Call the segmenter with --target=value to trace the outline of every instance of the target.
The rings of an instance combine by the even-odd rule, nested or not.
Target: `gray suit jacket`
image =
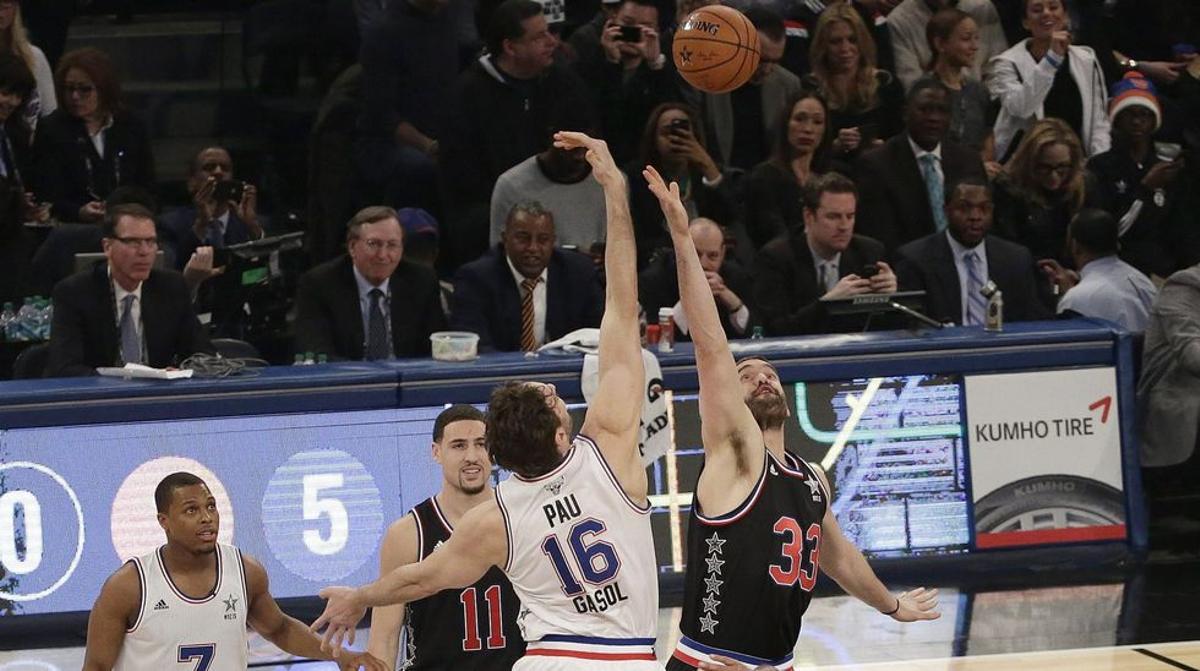
[[[773,146],[780,121],[784,118],[784,106],[791,95],[796,94],[801,90],[801,81],[796,75],[782,67],[776,66],[762,84],[762,106],[764,117],[765,146],[769,148]],[[734,115],[731,95],[727,93],[720,94],[704,94],[703,99],[703,111],[710,128],[709,138],[715,138],[722,162],[727,162],[731,154],[734,141]]]
[[[1195,447],[1200,418],[1200,264],[1172,274],[1161,289],[1152,308],[1145,336],[1143,368],[1138,384],[1139,419],[1142,440],[1141,464],[1149,467],[1170,466],[1184,462],[1190,457]]]

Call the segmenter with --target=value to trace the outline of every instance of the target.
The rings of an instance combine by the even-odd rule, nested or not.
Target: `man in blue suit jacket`
[[[452,303],[451,328],[480,334],[480,351],[529,351],[579,328],[599,326],[603,310],[603,294],[592,260],[583,254],[555,248],[556,235],[552,214],[536,202],[517,204],[508,215],[500,244],[482,257],[461,267],[454,280],[455,289]],[[523,301],[527,301],[532,310],[523,315]]]
[[[240,198],[235,200],[223,199],[217,184],[235,180],[232,161],[228,152],[220,147],[209,147],[199,152],[193,160],[187,186],[193,198],[193,205],[168,211],[162,217],[161,223],[164,240],[175,251],[175,268],[183,270],[198,248],[205,246],[220,248],[262,238],[263,229],[257,214],[257,195],[254,185],[246,184]]]

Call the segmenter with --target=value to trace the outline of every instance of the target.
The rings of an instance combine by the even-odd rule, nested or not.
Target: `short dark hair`
[[[347,232],[347,240],[352,240],[357,238],[363,225],[372,224],[389,219],[394,219],[399,223],[399,216],[395,209],[387,206],[369,206],[360,210],[348,221],[346,226]],[[403,228],[401,225],[401,230],[403,233]]]
[[[503,52],[503,41],[508,40],[518,40],[524,35],[523,21],[544,14],[542,5],[534,0],[504,0],[492,13],[486,23],[486,46],[493,58],[499,57]]]
[[[964,187],[977,187],[985,189],[990,201],[993,197],[993,189],[991,185],[985,178],[974,176],[966,176],[950,182],[944,192],[944,203],[949,204],[957,194],[960,189]]]
[[[442,411],[435,420],[432,437],[435,442],[441,442],[446,426],[459,421],[477,421],[486,423],[486,417],[484,413],[475,407],[467,404],[456,404]]]
[[[106,238],[115,238],[117,225],[122,217],[129,217],[139,219],[147,219],[154,221],[153,212],[142,204],[134,203],[126,203],[107,208],[101,226],[102,235]]]
[[[0,90],[7,91],[19,94],[23,99],[22,110],[24,106],[24,100],[27,100],[36,88],[36,81],[28,66],[20,57],[14,54],[5,52],[0,54]]]
[[[507,228],[509,223],[519,214],[523,214],[532,218],[537,218],[548,217],[553,228],[554,224],[554,217],[552,212],[543,205],[540,201],[534,200],[517,202],[510,209],[505,218],[504,227]]]
[[[556,433],[562,425],[558,416],[549,405],[542,389],[522,381],[509,381],[495,388],[490,397],[487,416],[487,447],[492,463],[524,477],[536,477],[552,470],[560,461],[555,439]]]
[[[95,85],[100,109],[105,112],[112,113],[122,108],[120,83],[111,59],[105,52],[93,47],[85,47],[70,51],[61,57],[55,73],[56,92],[59,100],[64,101],[68,99],[64,88],[66,75],[70,69],[81,69]]]
[[[1072,220],[1069,227],[1069,238],[1092,254],[1103,255],[1116,254],[1119,250],[1119,225],[1117,219],[1110,213],[1104,210],[1096,208],[1083,208]]]
[[[932,90],[940,92],[949,97],[951,93],[950,89],[942,82],[938,79],[933,77],[918,79],[909,91],[906,100],[906,106],[911,105],[918,95],[927,90]]]
[[[198,485],[207,486],[203,479],[189,472],[176,472],[164,477],[157,486],[154,495],[157,512],[165,514],[168,510],[175,490],[184,487]]]
[[[740,370],[743,364],[752,361],[761,361],[773,370],[778,378],[779,372],[775,365],[771,362],[763,357],[754,355],[750,355],[737,359],[735,362],[735,369]]]
[[[827,193],[840,194],[852,193],[857,199],[858,193],[855,183],[849,178],[837,172],[830,172],[811,178],[805,187],[804,194],[804,207],[809,210],[815,212],[819,207],[822,196]]]
[[[762,5],[752,5],[743,12],[745,16],[757,30],[773,41],[783,41],[787,35],[783,16],[774,10]]]

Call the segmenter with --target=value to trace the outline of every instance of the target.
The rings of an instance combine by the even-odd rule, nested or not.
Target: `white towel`
[[[639,443],[639,448],[644,464],[648,465],[665,455],[671,443],[668,429],[668,414],[667,401],[663,393],[662,371],[657,359],[651,352],[642,349],[645,378],[645,393],[643,397]],[[581,389],[586,402],[591,403],[598,389],[599,383],[599,360],[597,355],[589,353],[585,356],[581,379]]]

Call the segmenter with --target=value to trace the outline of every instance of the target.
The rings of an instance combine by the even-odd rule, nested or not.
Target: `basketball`
[[[704,6],[691,13],[680,26],[674,38],[672,49],[674,61],[681,76],[695,88],[710,93],[724,93],[742,86],[758,68],[760,55],[758,31],[741,12],[731,7],[720,5]]]

